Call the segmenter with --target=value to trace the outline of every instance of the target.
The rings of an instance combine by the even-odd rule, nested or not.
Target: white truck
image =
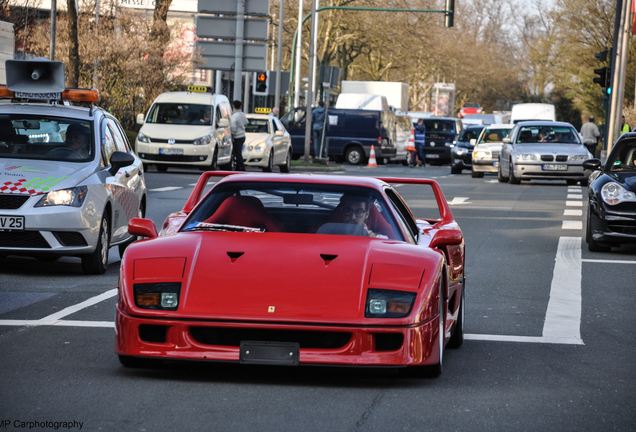
[[[554,104],[534,103],[523,103],[514,105],[512,107],[510,122],[514,124],[521,121],[532,120],[539,120],[556,121],[555,108]]]
[[[15,46],[15,41],[13,24],[4,21],[0,21],[0,84],[6,84],[6,78],[5,61],[14,58]]]
[[[406,112],[408,110],[409,92],[409,88],[408,84],[400,82],[376,81],[351,81],[345,80],[341,82],[341,93],[365,94],[385,96],[388,104],[397,110]]]

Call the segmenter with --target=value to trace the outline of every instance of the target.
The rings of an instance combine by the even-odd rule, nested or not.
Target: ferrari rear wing
[[[377,179],[390,184],[413,184],[426,185],[431,187],[435,196],[441,218],[439,222],[446,224],[454,221],[454,217],[451,210],[438,182],[434,180],[430,179],[407,178],[385,177],[377,177]]]

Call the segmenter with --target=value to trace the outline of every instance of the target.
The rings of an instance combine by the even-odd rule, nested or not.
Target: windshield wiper
[[[222,224],[199,222],[194,226],[186,229],[183,231],[218,231],[241,232],[264,232],[266,229],[259,228],[242,226],[236,225]]]

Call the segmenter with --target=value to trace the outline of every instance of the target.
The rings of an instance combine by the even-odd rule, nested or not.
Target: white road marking
[[[562,229],[567,230],[581,230],[582,228],[582,221],[578,220],[564,220],[562,223]]]
[[[488,180],[485,180],[484,183],[496,183],[500,182],[496,179],[492,179]]]
[[[568,193],[582,193],[582,189],[579,187],[580,188],[570,187],[568,189]]]
[[[568,194],[567,197],[568,200],[571,200],[582,199],[582,195],[580,194]]]
[[[565,209],[563,215],[566,216],[582,216],[582,210],[580,209]]]
[[[566,206],[569,207],[582,207],[582,204],[584,204],[580,201],[566,201]]]
[[[581,283],[582,275],[581,248],[581,237],[560,237],[558,245],[550,293],[542,335],[549,340],[561,340],[578,341],[583,344],[580,335],[581,313]]]
[[[162,192],[178,190],[184,188],[182,187],[172,186],[169,186],[165,187],[156,188],[152,189],[149,189],[150,192]]]
[[[105,300],[109,299],[117,294],[117,289],[112,289],[96,296],[90,298],[82,302],[66,308],[62,310],[50,315],[43,318],[39,320],[41,324],[52,324],[64,317],[72,314]]]
[[[470,202],[468,202],[469,198],[467,197],[452,197],[454,198],[450,201],[448,201],[448,204],[451,205],[457,205],[470,204]]]
[[[489,341],[502,342],[530,343],[553,344],[578,345],[584,345],[581,339],[575,338],[551,338],[540,336],[525,336],[503,335],[473,334],[465,334],[465,339],[468,340]]]
[[[618,260],[598,259],[582,259],[583,262],[598,263],[622,264],[636,264],[636,261],[624,260]]]
[[[95,328],[115,328],[115,322],[103,321],[91,321],[69,320],[60,320],[53,322],[43,322],[40,320],[0,320],[0,326],[23,326],[27,327],[48,326],[84,327]]]

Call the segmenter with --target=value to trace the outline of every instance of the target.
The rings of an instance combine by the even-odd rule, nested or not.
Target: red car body
[[[169,216],[159,237],[150,220],[132,219],[128,231],[149,238],[130,245],[122,261],[116,317],[116,350],[124,366],[134,365],[146,358],[201,360],[254,363],[389,366],[425,366],[436,375],[441,371],[445,344],[459,346],[463,340],[464,266],[464,245],[463,236],[437,183],[432,180],[306,175],[207,172],[202,175],[182,210]],[[335,185],[369,190],[390,202],[387,193],[397,194],[391,183],[423,185],[433,189],[440,216],[434,220],[414,219],[408,208],[386,207],[397,218],[406,211],[416,224],[417,234],[411,241],[354,236],[291,232],[272,232],[183,231],[188,219],[209,202],[218,188],[249,184]],[[174,310],[154,310],[137,306],[138,287],[163,283],[180,284],[178,307]],[[401,317],[368,317],[370,296],[380,290],[390,296],[397,292],[412,297],[410,313]],[[204,198],[199,199],[209,179],[214,176],[223,177]],[[290,362],[275,356],[294,345],[296,350],[290,349]],[[248,357],[258,349],[264,355],[252,362]]]

